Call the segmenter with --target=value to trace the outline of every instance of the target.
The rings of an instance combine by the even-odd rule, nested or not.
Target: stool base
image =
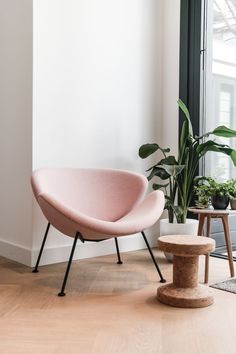
[[[159,301],[167,305],[176,307],[187,308],[195,308],[206,307],[214,303],[213,295],[211,291],[208,287],[203,285],[199,285],[195,288],[180,288],[176,287],[173,283],[159,287],[157,290],[157,297]]]

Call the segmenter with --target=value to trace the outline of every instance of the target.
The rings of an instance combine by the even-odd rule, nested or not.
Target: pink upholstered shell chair
[[[127,171],[107,169],[83,169],[61,168],[38,169],[33,173],[31,181],[34,194],[37,201],[43,213],[48,221],[48,225],[44,237],[35,268],[32,272],[38,272],[38,267],[49,229],[50,225],[52,225],[64,234],[74,238],[73,244],[62,287],[59,296],[63,296],[74,252],[78,238],[82,241],[100,241],[111,238],[115,238],[115,242],[118,258],[118,264],[122,263],[120,257],[118,242],[117,237],[125,236],[141,232],[160,277],[161,282],[165,282],[154,257],[145,235],[144,230],[150,227],[158,220],[164,209],[164,194],[160,191],[154,191],[144,198],[148,183],[146,178],[139,174]]]

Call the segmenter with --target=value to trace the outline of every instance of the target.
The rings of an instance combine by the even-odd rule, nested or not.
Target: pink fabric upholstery
[[[65,168],[61,169],[41,169],[34,172],[32,176],[32,187],[36,198],[46,218],[53,226],[66,235],[74,237],[79,230],[85,239],[103,239],[118,236],[123,236],[139,232],[153,225],[159,218],[164,208],[164,194],[160,191],[152,192],[148,197],[144,198],[148,183],[146,178],[139,174],[127,171],[106,169],[78,169]]]

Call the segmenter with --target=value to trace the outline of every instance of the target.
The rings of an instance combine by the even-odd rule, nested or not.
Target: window
[[[218,125],[224,124],[236,130],[236,0],[181,0],[180,55],[180,97],[187,105],[190,111],[195,135],[203,132],[210,131]],[[236,170],[231,161],[228,157],[220,154],[213,153],[209,153],[200,167],[200,173],[213,176],[220,180],[232,178],[236,178]],[[218,141],[229,144],[236,149],[236,143],[235,139],[222,139]]]
[[[201,123],[203,131],[210,131],[218,125],[226,125],[236,130],[236,35],[236,0],[206,0],[204,10],[205,10],[204,43],[206,43],[204,50],[205,59],[204,72],[203,76],[204,80],[203,85],[204,89],[201,96],[205,108]],[[229,158],[221,154],[209,153],[202,168],[206,176],[210,175],[219,180],[226,180],[232,178],[236,178],[236,170]],[[236,144],[235,139],[219,139],[219,142],[224,143],[236,148]]]
[[[210,131],[219,125],[226,125],[236,130],[236,0],[181,0],[180,53],[180,82],[179,93],[180,97],[187,105],[190,111],[194,132],[197,135],[207,131]],[[236,169],[229,158],[221,154],[209,153],[205,159],[199,167],[199,174],[204,174],[207,176],[213,176],[220,180],[225,180],[231,178],[236,178]],[[218,221],[214,221],[212,229],[212,236],[216,239],[217,252],[217,256],[225,259],[225,241],[222,227]],[[236,217],[230,217],[231,231],[231,237],[234,249],[236,252]],[[236,138],[232,139],[220,139],[221,143],[226,143],[236,149]]]

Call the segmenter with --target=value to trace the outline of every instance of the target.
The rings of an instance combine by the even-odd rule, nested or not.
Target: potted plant
[[[236,167],[236,151],[227,145],[219,143],[209,138],[212,135],[218,137],[231,138],[236,136],[236,131],[224,126],[219,126],[212,131],[200,136],[194,136],[189,112],[185,104],[179,99],[178,104],[184,115],[184,120],[182,126],[180,135],[178,156],[176,157],[170,154],[170,149],[161,147],[156,143],[150,143],[142,145],[139,150],[139,156],[144,159],[157,152],[162,153],[162,158],[147,170],[149,172],[148,179],[150,182],[154,177],[158,177],[163,183],[153,183],[153,190],[163,189],[165,193],[166,203],[165,207],[168,212],[168,219],[161,222],[161,228],[160,232],[162,235],[166,232],[170,234],[184,233],[197,234],[197,220],[187,219],[187,214],[193,195],[193,183],[197,168],[200,160],[206,155],[208,151],[213,151],[222,153],[228,155]],[[190,230],[186,225],[190,224]]]
[[[210,177],[200,177],[195,180],[195,184],[194,189],[195,193],[199,196],[203,193],[211,200],[211,203],[214,209],[223,210],[227,208],[229,204],[230,199],[231,183],[230,181],[222,182],[218,182],[214,179]]]
[[[212,197],[211,195],[211,202],[214,209],[223,210],[227,208],[229,204],[230,196],[229,190],[229,186],[228,182],[221,183],[216,181],[212,179],[210,182],[211,190]]]
[[[194,190],[193,188],[196,197],[195,204],[197,208],[201,209],[206,208],[208,207],[210,203],[211,193],[210,187],[208,183],[206,183],[206,179],[200,178],[196,178],[194,181]]]
[[[229,179],[229,189],[230,199],[230,203],[231,209],[236,210],[236,181],[235,179],[231,179],[230,181]]]

